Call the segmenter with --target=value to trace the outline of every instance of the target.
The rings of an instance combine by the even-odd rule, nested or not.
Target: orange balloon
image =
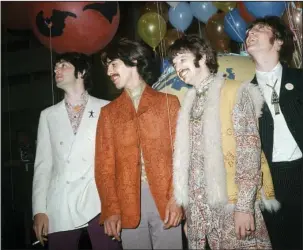
[[[182,37],[183,35],[183,33],[178,31],[175,29],[171,29],[169,30],[168,30],[163,40],[164,44],[165,51],[166,50],[177,40],[177,39]]]
[[[152,12],[158,13],[159,15],[163,17],[166,22],[167,22],[169,17],[168,16],[168,7],[166,3],[164,2],[154,2],[150,1],[152,2],[147,2],[141,9],[141,16],[147,13]]]
[[[31,25],[33,32],[40,42],[48,48],[50,47],[50,39],[51,41],[52,48],[56,53],[79,52],[90,55],[99,51],[105,47],[112,39],[115,35],[119,25],[120,15],[118,2],[112,2],[108,1],[102,2],[88,2],[84,1],[80,2],[59,1],[47,2],[36,1],[32,2],[28,2],[31,4],[29,12]]]
[[[217,13],[219,14],[214,14],[208,21],[206,25],[206,33],[209,40],[213,48],[218,52],[229,52],[230,50],[230,40],[229,36],[225,33],[224,28],[224,21],[225,13]]]

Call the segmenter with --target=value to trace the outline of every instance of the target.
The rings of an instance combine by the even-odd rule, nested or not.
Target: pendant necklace
[[[204,105],[207,99],[207,95],[209,88],[211,84],[214,80],[214,74],[210,74],[209,76],[202,81],[199,85],[199,86],[203,86],[201,88],[197,89],[196,96],[194,103],[191,110],[190,116],[190,120],[194,122],[200,121],[201,118],[204,112]]]

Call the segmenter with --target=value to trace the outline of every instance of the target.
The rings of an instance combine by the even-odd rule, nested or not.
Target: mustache
[[[177,72],[179,76],[181,74],[185,71],[188,70],[187,68],[185,69],[180,70]]]
[[[114,74],[110,75],[110,77],[111,79],[115,77],[119,77],[119,74]]]

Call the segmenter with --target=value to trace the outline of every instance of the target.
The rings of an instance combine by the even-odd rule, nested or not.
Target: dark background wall
[[[1,142],[2,155],[1,159],[2,171],[1,175],[2,183],[2,243],[3,249],[13,249],[29,247],[35,239],[33,235],[31,215],[31,190],[35,145],[39,116],[42,110],[62,100],[64,94],[52,84],[51,59],[50,50],[46,48],[38,41],[30,30],[8,30],[1,22],[1,109],[1,127],[2,131]],[[140,10],[146,2],[119,2],[120,10],[120,24],[115,38],[124,37],[140,41],[137,31],[137,22],[140,17]],[[93,87],[90,94],[96,97],[111,100],[117,97],[120,93],[109,80],[101,64],[100,52],[91,56],[92,65]],[[205,36],[204,25],[195,19],[186,33],[196,33]],[[27,157],[27,161],[20,161],[20,148],[25,139],[30,146],[30,153]],[[238,44],[232,43],[232,51],[237,52]],[[158,49],[155,56],[162,56]],[[173,27],[168,23],[167,30]],[[57,53],[51,54],[54,58]]]
[[[32,228],[31,199],[31,191],[35,143],[40,112],[47,107],[62,100],[64,94],[52,84],[51,59],[50,50],[46,48],[38,41],[30,30],[8,30],[1,21],[1,127],[1,152],[1,176],[2,196],[1,241],[2,249],[14,249],[23,248],[32,249],[31,243],[35,240]],[[93,85],[90,94],[103,99],[112,100],[120,94],[109,81],[102,67],[100,60],[100,52],[91,56]],[[136,2],[120,2],[120,23],[116,37],[126,37],[137,40],[136,23],[139,17],[139,9],[142,3]],[[20,161],[20,146],[25,135],[31,146],[32,156],[27,156],[28,161]],[[89,247],[84,238],[83,246]],[[57,53],[51,54],[54,58]]]

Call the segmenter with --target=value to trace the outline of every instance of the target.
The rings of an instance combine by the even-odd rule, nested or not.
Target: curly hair
[[[122,38],[109,44],[106,49],[101,55],[101,60],[104,66],[107,67],[108,61],[112,61],[116,59],[119,59],[124,62],[125,65],[129,67],[137,67],[137,71],[140,76],[146,83],[150,84],[157,80],[158,77],[154,70],[153,63],[154,59],[150,50],[144,45],[138,42],[130,40],[126,38]]]
[[[57,65],[56,64],[64,61],[69,63],[73,65],[75,68],[75,70],[74,74],[77,79],[78,77],[78,73],[81,73],[84,81],[84,86],[86,90],[91,88],[92,87],[91,74],[91,68],[92,66],[90,61],[90,57],[84,54],[76,52],[67,52],[69,53],[59,54],[57,55],[53,65]]]
[[[194,63],[197,68],[199,67],[199,61],[205,54],[206,58],[206,65],[212,74],[213,73],[217,73],[218,71],[217,53],[216,52],[210,45],[207,41],[201,38],[196,35],[188,35],[178,39],[168,48],[168,56],[171,63],[173,59],[173,58],[177,56],[177,54],[187,52],[192,52],[195,57]]]
[[[282,19],[276,16],[266,16],[263,18],[259,18],[254,21],[248,28],[246,34],[246,39],[248,35],[250,30],[254,27],[258,25],[263,25],[270,28],[272,30],[273,36],[270,40],[272,44],[276,41],[274,40],[279,40],[283,42],[283,43],[279,52],[280,60],[285,63],[290,64],[294,50],[294,46],[293,35],[289,28],[286,26]]]

